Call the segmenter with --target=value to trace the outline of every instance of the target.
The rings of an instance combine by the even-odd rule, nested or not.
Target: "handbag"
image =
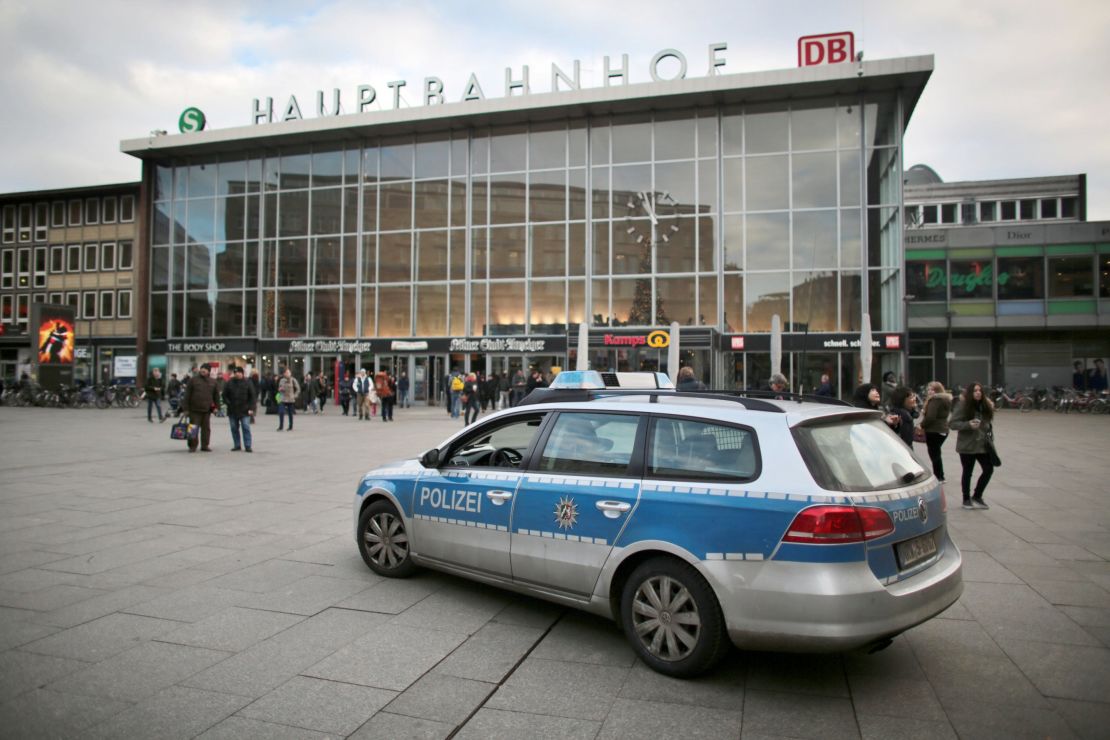
[[[926,433],[922,426],[915,426],[913,432],[913,441],[919,443],[926,443]]]
[[[170,438],[176,440],[183,440],[196,439],[199,432],[199,426],[191,424],[185,420],[185,417],[181,417],[178,422],[171,426],[170,434]]]
[[[985,437],[985,450],[993,467],[1000,467],[1002,462],[998,454],[994,443],[993,432],[988,432]]]

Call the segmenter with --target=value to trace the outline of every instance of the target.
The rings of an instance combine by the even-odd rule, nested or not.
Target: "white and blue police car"
[[[425,566],[616,619],[643,662],[663,674],[684,677],[704,672],[724,656],[730,641],[741,648],[816,652],[885,647],[893,637],[947,609],[962,593],[961,555],[946,531],[946,500],[940,483],[875,413],[824,399],[728,392],[676,392],[664,375],[584,372],[562,372],[550,389],[533,391],[522,405],[490,415],[415,459],[394,463],[366,473],[353,500],[357,544],[367,565],[381,576],[404,577]]]

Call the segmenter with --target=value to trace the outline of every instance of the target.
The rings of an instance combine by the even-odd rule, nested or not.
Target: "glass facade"
[[[454,131],[448,134],[369,139],[341,148],[331,145],[154,163],[152,201],[150,339],[226,337],[280,338],[478,336],[567,333],[584,321],[595,327],[705,326],[726,333],[768,333],[772,315],[779,314],[785,331],[857,332],[865,304],[878,331],[902,331],[901,162],[901,105],[893,94],[740,107],[724,106]]]

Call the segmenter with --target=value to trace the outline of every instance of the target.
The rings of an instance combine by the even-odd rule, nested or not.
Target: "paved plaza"
[[[960,509],[958,485],[948,485],[949,524],[964,555],[965,592],[942,616],[912,630],[880,654],[820,656],[732,652],[721,667],[699,680],[680,681],[656,675],[638,661],[612,622],[429,571],[404,581],[378,578],[365,567],[354,544],[351,503],[360,474],[377,464],[423,451],[462,424],[439,409],[398,410],[393,424],[327,415],[297,417],[295,431],[276,433],[276,417],[263,416],[255,426],[254,454],[232,453],[225,420],[213,419],[213,453],[187,454],[184,443],[169,440],[169,424],[147,424],[144,410],[69,411],[2,407],[0,411],[0,737],[181,738],[563,738],[674,737],[725,738],[1107,738],[1110,726],[1110,417],[1003,412],[996,426],[1003,465],[988,490],[989,511]],[[945,451],[950,482],[959,478],[953,439]]]

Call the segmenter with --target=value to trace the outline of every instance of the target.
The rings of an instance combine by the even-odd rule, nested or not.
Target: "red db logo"
[[[896,350],[901,348],[900,337],[899,335],[887,335],[885,338],[885,349],[892,349]]]
[[[798,67],[826,64],[836,64],[853,60],[855,55],[854,46],[854,34],[850,32],[837,33],[799,37],[798,42]]]

